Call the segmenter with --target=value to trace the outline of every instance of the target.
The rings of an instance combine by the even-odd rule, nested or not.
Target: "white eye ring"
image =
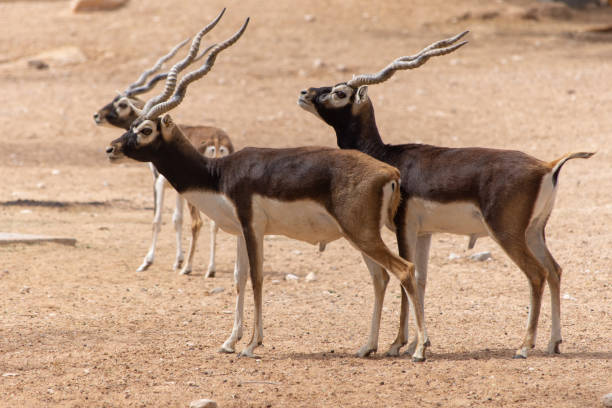
[[[209,146],[206,148],[205,155],[208,157],[214,157],[216,151],[215,146]]]

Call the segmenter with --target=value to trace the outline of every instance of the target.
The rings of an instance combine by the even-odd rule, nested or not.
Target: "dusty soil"
[[[193,399],[213,398],[223,407],[262,406],[574,407],[601,406],[601,396],[612,391],[612,258],[612,91],[612,35],[584,31],[612,21],[611,9],[574,12],[568,18],[521,19],[520,12],[530,1],[498,2],[424,0],[271,2],[174,2],[133,0],[127,8],[107,13],[71,15],[68,2],[0,2],[3,28],[0,32],[0,175],[0,202],[22,199],[69,201],[68,207],[0,206],[0,231],[72,236],[78,239],[76,247],[53,244],[0,246],[0,406],[186,406]],[[224,39],[249,15],[252,22],[241,42],[221,55],[210,75],[192,86],[185,102],[172,114],[180,122],[221,126],[231,135],[236,146],[336,145],[331,130],[295,105],[300,88],[338,83],[356,73],[375,71],[397,56],[413,53],[430,42],[470,28],[469,45],[453,55],[433,60],[416,71],[398,73],[390,82],[370,88],[384,140],[394,143],[414,141],[451,146],[486,146],[522,150],[549,161],[569,151],[598,151],[592,159],[571,161],[563,168],[557,202],[547,230],[549,246],[564,269],[562,288],[563,354],[551,357],[545,353],[550,327],[549,292],[545,292],[538,344],[526,361],[511,359],[522,338],[527,315],[528,286],[524,276],[490,239],[479,240],[474,250],[467,251],[467,238],[438,234],[432,244],[426,311],[427,328],[433,344],[423,365],[412,363],[409,356],[386,358],[381,355],[395,337],[399,311],[399,285],[389,285],[382,324],[379,354],[363,360],[352,355],[366,339],[373,299],[369,276],[358,253],[343,241],[334,242],[320,255],[315,247],[280,237],[266,239],[264,294],[265,346],[258,350],[262,359],[241,359],[216,352],[232,327],[234,238],[220,232],[217,278],[203,279],[208,259],[208,233],[203,230],[192,276],[180,276],[171,268],[175,250],[170,204],[166,206],[156,263],[145,273],[134,273],[149,246],[152,200],[150,171],[142,164],[109,165],[104,156],[104,146],[122,132],[94,126],[91,115],[170,47],[200,29],[227,3],[229,12],[207,41]],[[31,56],[63,46],[77,46],[87,60],[38,70],[22,62]],[[251,335],[252,301],[249,291],[246,306],[246,340]],[[468,257],[474,251],[492,251],[491,261],[475,262]],[[282,279],[289,272],[301,277],[298,283]],[[316,272],[316,282],[303,281],[309,272]],[[385,230],[385,239],[394,246],[393,236]],[[190,222],[185,214],[185,242]],[[174,193],[168,192],[166,202],[174,202]]]

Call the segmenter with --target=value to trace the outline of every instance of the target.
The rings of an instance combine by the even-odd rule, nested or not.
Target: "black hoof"
[[[416,357],[414,357],[413,356],[412,361],[416,363],[421,363],[426,361],[426,358],[424,357],[420,358]]]
[[[513,357],[513,359],[525,359],[528,357],[519,354],[515,354]]]
[[[426,347],[431,347],[431,343],[429,339],[424,343],[425,348]]]

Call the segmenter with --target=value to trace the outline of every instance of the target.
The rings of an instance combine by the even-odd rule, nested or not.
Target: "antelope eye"
[[[152,131],[152,129],[150,128],[145,128],[140,131],[140,132],[146,136],[151,135]]]
[[[222,146],[220,148],[220,152],[223,156],[224,155],[228,154],[228,149],[226,147]]]
[[[129,106],[124,102],[120,103],[118,106],[120,107],[118,108],[125,109]]]
[[[335,94],[338,98],[342,99],[346,97],[346,93],[342,91],[336,91]]]

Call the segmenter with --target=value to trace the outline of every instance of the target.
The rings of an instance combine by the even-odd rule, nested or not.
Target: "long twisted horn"
[[[140,94],[147,92],[154,87],[155,84],[160,81],[166,79],[169,73],[165,71],[165,73],[158,74],[151,78],[147,84],[145,85],[133,88],[130,88],[121,95],[132,96]],[[213,44],[201,52],[193,59],[192,63],[196,62],[203,58],[216,44]]]
[[[166,100],[170,97],[176,86],[177,75],[191,63],[195,57],[199,49],[202,37],[214,28],[223,15],[226,9],[224,8],[214,20],[200,31],[195,37],[192,42],[190,50],[187,56],[172,67],[168,73],[164,90],[157,96],[147,101],[143,109],[143,112],[147,112],[155,105]]]
[[[156,105],[147,111],[145,109],[145,118],[151,120],[172,109],[181,103],[185,96],[188,85],[193,82],[201,78],[209,72],[214,64],[217,56],[220,52],[234,44],[242,35],[246,29],[251,18],[247,18],[241,28],[231,37],[227,40],[215,46],[211,53],[207,58],[204,65],[200,69],[191,72],[182,78],[178,86],[171,99],[165,102],[162,102]]]
[[[154,66],[149,69],[144,71],[136,81],[128,86],[123,94],[129,94],[133,89],[142,85],[148,77],[159,70],[164,63],[175,55],[178,51],[181,48],[190,40],[188,38],[176,45],[169,53],[162,57],[158,59]]]
[[[377,84],[385,81],[391,77],[397,70],[414,69],[424,64],[431,57],[449,54],[466,44],[467,40],[454,45],[450,45],[466,35],[470,31],[465,31],[451,38],[436,42],[423,49],[417,54],[413,56],[409,56],[399,57],[382,70],[375,74],[366,74],[357,76],[347,82],[347,85],[353,88],[357,88],[363,85]]]

